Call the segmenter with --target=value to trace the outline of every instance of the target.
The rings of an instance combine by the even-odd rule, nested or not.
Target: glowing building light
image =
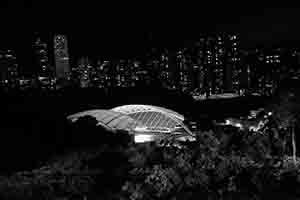
[[[235,126],[239,128],[242,128],[243,127],[242,124],[238,123],[236,123]]]
[[[268,112],[268,115],[271,116],[272,114],[272,112]]]
[[[153,141],[153,135],[144,135],[140,134],[142,135],[135,135],[134,138],[135,143],[141,143]]]

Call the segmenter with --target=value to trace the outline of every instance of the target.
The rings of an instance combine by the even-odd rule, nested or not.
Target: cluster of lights
[[[274,55],[270,56],[266,56],[266,63],[280,63],[280,58],[279,60],[280,56],[278,55]]]
[[[224,35],[218,34],[214,36],[204,36],[200,38],[195,46],[198,49],[191,55],[189,50],[185,48],[178,51],[175,58],[181,61],[176,63],[180,71],[175,75],[179,75],[180,84],[179,82],[180,89],[184,90],[188,89],[190,92],[195,90],[194,86],[199,88],[197,91],[201,90],[199,87],[208,86],[208,90],[213,94],[223,92],[224,86],[223,80],[224,72],[223,65],[227,62],[233,66],[233,78],[232,76],[233,89],[235,92],[240,90],[240,83],[239,78],[242,71],[238,68],[239,56],[239,43],[237,35]],[[92,65],[78,66],[78,71],[80,71],[82,80],[84,81],[97,82],[101,88],[109,85],[115,85],[127,87],[134,84],[137,80],[145,80],[148,78],[147,74],[148,66],[154,67],[159,70],[159,77],[161,81],[173,86],[178,84],[169,84],[173,82],[169,79],[176,77],[170,72],[169,59],[169,52],[163,51],[160,55],[143,65],[138,62],[134,62],[120,61],[115,70],[116,75],[106,70],[104,65],[108,65],[109,61],[105,61],[101,63],[97,64],[98,68],[94,70]],[[56,35],[54,39],[54,44],[56,59],[64,63],[68,63],[69,58],[66,51],[67,39],[64,35]],[[38,37],[34,44],[40,48],[37,52],[41,57],[40,60],[41,63],[40,68],[42,72],[46,72],[49,66],[46,48],[47,44],[42,42]],[[280,63],[280,57],[277,50],[276,55],[271,55],[265,56],[261,50],[256,49],[256,57],[264,63],[276,64]],[[0,59],[9,59],[14,60],[15,56],[12,51],[8,51],[5,55],[0,53]],[[258,81],[261,88],[267,88],[275,85],[267,79],[266,82]],[[215,75],[215,79],[204,82],[205,79],[211,71]],[[16,76],[15,70],[10,70],[12,76]],[[197,78],[193,77],[191,72],[197,72]],[[247,74],[251,73],[249,64],[247,67]],[[299,52],[295,50],[291,53],[295,56]],[[45,75],[40,74],[41,77],[45,77]],[[194,84],[194,80],[199,81]],[[256,72],[251,69],[251,72]]]

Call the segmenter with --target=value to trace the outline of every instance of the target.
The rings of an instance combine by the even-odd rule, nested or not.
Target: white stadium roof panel
[[[69,117],[67,118],[73,122],[77,121],[80,117],[89,116],[95,117],[98,122],[98,125],[104,126],[105,128],[114,129],[133,129],[138,125],[140,125],[140,123],[133,119],[129,116],[123,114],[108,110],[89,110],[82,112],[78,113],[68,116]]]
[[[146,111],[147,112],[152,111],[161,112],[166,114],[171,115],[177,118],[182,121],[184,120],[184,116],[176,112],[169,109],[164,108],[157,106],[147,105],[143,105],[134,104],[130,105],[127,105],[116,107],[111,110],[119,112],[126,114],[129,114],[134,113]]]
[[[159,128],[167,128],[172,130],[179,126],[183,128],[184,132],[188,133],[190,135],[194,135],[183,123],[184,117],[176,112],[171,110],[155,106],[145,105],[126,105],[107,110],[97,109],[93,110],[89,110],[81,112],[68,116],[68,119],[74,122],[79,118],[85,116],[90,116],[95,117],[98,122],[98,124],[108,129],[120,129],[132,131],[137,127],[145,127],[150,128],[156,130],[153,132],[160,132]]]

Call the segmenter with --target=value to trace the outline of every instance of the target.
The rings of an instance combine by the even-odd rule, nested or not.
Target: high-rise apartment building
[[[168,53],[168,66],[169,72],[170,88],[177,88],[178,86],[178,84],[177,84],[179,81],[178,73],[177,58],[176,51],[173,51],[169,50]]]
[[[127,64],[126,60],[123,59],[116,63],[115,71],[116,69],[115,83],[117,87],[128,87],[129,85],[129,78],[128,74],[131,73],[128,71]]]
[[[10,50],[2,50],[4,51],[0,51],[0,78],[2,87],[9,88],[13,88],[18,86],[19,78],[19,72],[16,55],[14,51]]]
[[[266,65],[265,82],[265,95],[272,95],[275,91],[279,84],[280,80],[280,76],[281,60],[282,50],[284,49],[278,48],[274,48],[276,49],[271,49],[267,54],[265,58]]]
[[[192,65],[192,61],[190,53],[188,50],[189,49],[183,49],[177,52],[177,64],[179,72],[179,87],[181,91],[188,93],[192,92],[192,70],[193,70]]]
[[[44,38],[43,39],[40,35],[36,34],[34,40],[33,46],[35,62],[36,73],[40,87],[43,89],[54,89],[54,70],[51,66],[50,63],[48,47],[47,43]]]
[[[77,62],[77,66],[76,70],[77,78],[79,82],[80,87],[84,88],[93,86],[92,85],[92,83],[93,77],[96,71],[92,64],[91,60],[87,57],[80,57]]]
[[[37,35],[37,36],[34,41],[33,47],[34,51],[35,62],[37,69],[38,76],[47,77],[52,76],[52,70],[50,67],[50,62],[49,57],[48,46],[46,42],[41,37]]]
[[[138,83],[140,76],[139,78],[138,72],[140,71],[141,67],[141,62],[139,60],[135,59],[133,60],[129,63],[130,71],[131,71],[130,84],[131,87],[135,87],[137,85],[137,81]]]
[[[224,33],[219,33],[215,34],[211,34],[201,35],[195,46],[192,51],[192,69],[194,76],[192,76],[192,85],[193,91],[198,91],[198,93],[204,95],[208,96],[214,94],[221,94],[225,92],[238,92],[239,88],[240,80],[241,76],[239,47],[239,39],[237,35],[230,34]]]
[[[251,82],[252,84],[251,75],[252,65],[250,61],[251,55],[249,51],[245,51],[245,50],[240,52],[240,64],[242,67],[240,77],[240,85],[239,87],[242,94],[249,94],[251,91]]]
[[[247,62],[250,64],[251,75],[250,76],[250,89],[253,94],[253,92],[256,93],[263,94],[265,90],[266,80],[266,68],[265,63],[266,65],[265,57],[266,59],[265,53],[262,48],[257,48],[254,50],[249,52],[248,58],[249,57]]]
[[[205,95],[207,88],[207,76],[208,74],[205,56],[206,56],[205,51],[205,45],[206,37],[203,35],[201,35],[199,40],[197,41],[195,46],[192,50],[193,68],[193,76],[192,80],[193,84],[193,92],[198,94],[199,95]]]
[[[97,70],[99,75],[101,86],[99,87],[108,88],[109,88],[113,86],[114,85],[113,80],[114,82],[114,72],[112,64],[112,62],[107,60],[104,60],[104,61],[100,63],[98,62],[97,66]]]
[[[162,86],[166,88],[171,87],[171,79],[169,63],[168,50],[166,49],[164,49],[161,53],[159,61],[159,78],[162,84]]]
[[[55,35],[54,38],[54,56],[55,60],[56,76],[57,79],[68,79],[68,77],[71,71],[70,69],[69,58],[68,47],[68,43],[66,35]]]
[[[214,84],[213,93],[216,94],[220,94],[224,92],[228,85],[226,77],[226,72],[228,72],[228,66],[226,66],[224,61],[225,55],[224,39],[223,35],[219,34],[220,35],[216,35],[216,37],[214,41],[213,56],[213,73],[214,81],[213,79]]]
[[[228,78],[226,79],[227,85],[227,90],[237,93],[241,92],[240,91],[240,85],[242,69],[240,65],[240,57],[239,40],[239,36],[234,34],[229,34],[227,35],[226,48],[226,59],[227,63],[226,67]]]
[[[206,95],[208,96],[215,93],[215,79],[216,79],[215,75],[214,57],[213,52],[214,54],[215,37],[211,36],[209,36],[206,38],[205,49],[205,64],[207,73],[206,78],[207,79],[206,84],[207,86],[206,91]]]

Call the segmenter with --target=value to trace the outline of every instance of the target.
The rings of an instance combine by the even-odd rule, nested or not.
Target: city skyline
[[[58,89],[67,86],[72,86],[80,88],[127,88],[139,86],[157,86],[183,92],[194,97],[208,98],[215,95],[230,94],[243,95],[247,94],[272,95],[283,78],[290,75],[295,76],[299,72],[300,50],[296,48],[256,48],[249,50],[242,49],[240,45],[240,35],[228,33],[222,33],[211,33],[201,34],[198,39],[188,46],[176,49],[160,48],[148,48],[146,53],[140,59],[136,56],[117,59],[108,59],[100,56],[80,55],[72,55],[72,46],[68,45],[69,41],[68,35],[50,34],[46,37],[41,34],[36,33],[31,45],[34,50],[31,54],[35,59],[33,66],[34,70],[29,77],[24,74],[24,67],[13,63],[19,64],[18,56],[11,56],[16,53],[10,50],[1,52],[1,77],[2,88],[37,88],[51,90]],[[47,37],[52,37],[52,41],[47,40]]]
[[[6,18],[2,24],[3,30],[0,34],[0,40],[4,68],[8,66],[8,73],[2,68],[4,81],[12,79],[15,69],[10,69],[15,61],[18,65],[18,76],[33,76],[41,78],[40,82],[54,82],[59,79],[77,81],[81,87],[109,87],[113,86],[124,87],[135,86],[138,79],[147,82],[154,78],[161,81],[165,87],[179,89],[183,91],[209,95],[230,92],[239,93],[251,85],[252,89],[264,93],[270,93],[280,80],[279,75],[286,67],[297,71],[299,63],[300,35],[297,25],[298,8],[256,7],[252,5],[231,3],[203,4],[199,8],[188,5],[179,6],[172,4],[152,4],[147,6],[128,4],[107,5],[103,3],[100,7],[88,2],[80,4],[70,4],[57,1],[41,3],[36,1],[18,3],[14,2],[2,9],[1,15]],[[5,53],[8,49],[16,55],[13,62],[8,60],[10,53]],[[63,38],[60,43],[56,38],[59,34]]]
[[[264,51],[272,51],[272,49],[280,48],[284,48],[299,49],[300,47],[297,43],[285,43],[281,44],[277,43],[272,45],[264,45],[262,44],[248,48],[243,47],[242,42],[242,36],[236,32],[214,32],[204,32],[197,34],[197,39],[196,37],[192,40],[187,41],[183,44],[175,46],[161,45],[155,45],[155,43],[149,42],[147,46],[143,46],[141,51],[137,52],[130,50],[131,45],[128,46],[129,50],[123,49],[122,53],[117,51],[113,53],[108,48],[106,52],[99,51],[95,51],[95,49],[87,47],[91,44],[92,48],[94,44],[93,44],[90,38],[85,38],[87,39],[80,42],[86,43],[80,48],[77,46],[81,43],[76,42],[75,37],[69,34],[64,34],[68,37],[69,43],[68,45],[70,53],[70,60],[76,63],[76,59],[81,56],[87,56],[95,58],[112,59],[121,59],[142,58],[146,56],[149,51],[154,48],[162,52],[164,48],[175,52],[181,49],[186,48],[192,48],[203,35],[233,34],[237,34],[239,37],[239,49],[242,51],[251,51],[255,49],[264,49]],[[34,51],[35,51],[33,43],[36,39],[36,35],[40,35],[45,43],[51,47],[48,47],[48,51],[53,51],[53,47],[51,45],[53,38],[56,34],[62,34],[59,32],[52,32],[48,33],[35,31],[30,38],[30,41],[23,42],[22,50],[26,49],[26,51],[22,51],[19,49],[22,47],[7,46],[3,45],[1,50],[13,50],[18,56],[18,64],[27,69],[24,71],[34,71],[34,65],[36,64]],[[50,64],[54,65],[53,60],[52,62],[50,58]],[[150,39],[148,40],[151,41],[151,34],[149,34]],[[50,56],[54,56],[50,54]]]

